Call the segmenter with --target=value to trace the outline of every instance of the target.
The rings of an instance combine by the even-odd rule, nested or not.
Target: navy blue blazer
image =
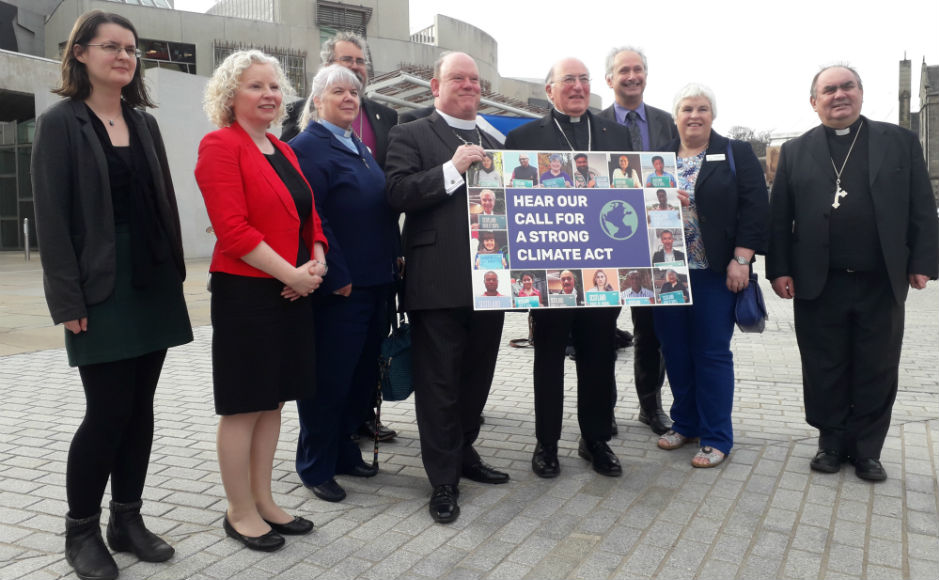
[[[766,253],[769,237],[769,199],[763,170],[749,143],[736,140],[730,140],[712,131],[710,137],[705,160],[700,169],[695,185],[694,193],[702,239],[710,268],[714,272],[725,273],[728,264],[733,258],[734,247],[748,248],[762,254]],[[667,148],[678,153],[680,140],[676,139]],[[728,151],[728,142],[733,153],[735,172],[731,167]],[[707,156],[723,155],[725,159],[708,161]]]
[[[317,292],[330,293],[351,283],[355,286],[373,286],[392,282],[400,244],[396,216],[386,200],[384,172],[360,140],[354,139],[359,153],[354,153],[344,145],[324,126],[312,121],[305,129],[288,143],[296,153],[302,171],[313,191],[315,203],[330,250],[326,256],[329,272]]]

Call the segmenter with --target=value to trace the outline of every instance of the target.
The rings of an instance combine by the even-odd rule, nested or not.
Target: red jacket
[[[220,272],[253,277],[272,277],[266,273],[247,264],[241,259],[263,241],[293,266],[298,252],[300,219],[293,199],[276,172],[246,132],[236,122],[232,125],[207,134],[200,143],[195,175],[206,205],[207,211],[217,238],[210,267],[210,272]],[[311,253],[315,242],[328,246],[315,206],[302,234]],[[267,137],[287,158],[302,177],[295,154],[289,146],[268,133]]]

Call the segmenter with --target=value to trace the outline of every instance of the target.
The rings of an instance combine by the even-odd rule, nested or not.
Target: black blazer
[[[428,116],[435,111],[434,105],[424,107],[403,112],[399,115],[399,123],[403,124],[409,122]]]
[[[504,149],[552,150],[565,149],[569,147],[560,134],[549,111],[547,115],[512,130],[506,138]],[[625,151],[629,149],[630,138],[628,130],[614,121],[612,122],[593,114],[588,111],[584,114],[590,118],[593,147],[594,151]]]
[[[84,103],[69,99],[53,105],[37,119],[32,152],[31,168],[38,237],[46,300],[54,323],[78,319],[87,315],[87,306],[102,302],[113,293],[116,270],[116,244],[110,183],[106,158]],[[154,118],[143,111],[133,110],[127,119],[134,127],[143,147],[154,181],[153,186],[157,207],[169,241],[174,261],[182,279],[185,275],[181,232],[174,188],[160,131]]]
[[[909,287],[908,274],[921,274],[935,280],[939,274],[939,235],[937,231],[936,206],[920,143],[914,134],[893,124],[865,120],[869,131],[869,178],[878,238],[895,300],[900,304],[905,300]],[[767,278],[773,279],[783,276],[792,276],[797,299],[813,299],[818,297],[826,283],[829,266],[829,219],[835,184],[824,127],[820,125],[783,145],[773,185],[770,252],[767,258]]]
[[[361,101],[361,107],[368,118],[376,138],[376,150],[371,153],[380,166],[384,168],[387,149],[388,135],[390,129],[398,123],[398,115],[395,110],[362,96]],[[286,116],[282,124],[281,141],[288,142],[299,133],[301,129],[298,124],[306,100],[302,99],[286,105]]]
[[[645,104],[646,115],[649,128],[650,147],[648,151],[665,151],[670,150],[669,146],[673,140],[678,138],[677,128],[671,115],[665,111]],[[615,111],[613,105],[600,112],[598,116],[618,124],[615,117]]]
[[[728,139],[711,130],[705,161],[701,167],[695,184],[694,193],[701,236],[710,268],[714,272],[725,273],[727,266],[734,256],[734,247],[741,247],[753,250],[757,253],[766,253],[769,234],[768,227],[769,203],[763,170],[750,145],[745,142]],[[728,154],[728,142],[733,153],[736,175],[732,171]],[[681,141],[675,139],[667,149],[678,152]],[[707,156],[724,155],[724,160],[707,161]]]
[[[410,310],[471,307],[473,303],[471,279],[470,234],[467,216],[467,196],[465,184],[449,195],[445,189],[442,165],[452,158],[454,152],[462,143],[442,117],[435,112],[428,116],[393,128],[389,134],[386,174],[388,200],[394,210],[406,212],[404,243],[406,263],[405,282],[405,305]],[[480,130],[483,148],[498,149],[500,145],[490,136]]]

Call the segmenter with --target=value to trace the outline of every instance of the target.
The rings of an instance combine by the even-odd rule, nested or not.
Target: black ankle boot
[[[83,580],[115,580],[118,576],[118,567],[104,543],[100,528],[100,510],[95,515],[81,519],[75,519],[66,514],[66,540],[65,553],[67,562],[73,567],[78,577]]]
[[[142,501],[138,501],[129,503],[110,502],[110,516],[107,531],[108,544],[117,552],[130,552],[137,556],[140,560],[148,562],[162,562],[171,558],[176,550],[147,529],[140,513]]]

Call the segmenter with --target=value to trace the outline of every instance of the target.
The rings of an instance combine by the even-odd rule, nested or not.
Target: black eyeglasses
[[[117,56],[122,52],[126,53],[130,57],[139,59],[142,55],[142,51],[134,45],[124,47],[114,43],[101,43],[95,44],[89,43],[84,45],[87,47],[100,47],[107,55]]]

